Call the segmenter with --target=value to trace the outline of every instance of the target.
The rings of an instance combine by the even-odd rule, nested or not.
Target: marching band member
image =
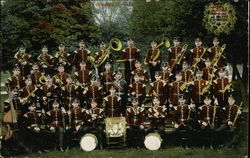
[[[180,41],[178,37],[175,37],[173,40],[173,42],[174,46],[168,49],[168,62],[171,69],[172,70],[174,70],[175,71],[177,67],[177,64],[176,66],[179,57],[181,56],[184,50],[184,49],[180,47]]]
[[[18,89],[22,89],[25,85],[25,80],[24,76],[21,75],[21,69],[19,67],[15,67],[12,72],[13,72],[13,75],[9,78],[7,80],[5,84],[8,91],[11,91],[16,88]]]
[[[108,95],[109,90],[112,85],[112,84],[114,80],[114,74],[111,70],[111,64],[108,62],[107,61],[104,67],[104,71],[100,73],[101,78],[101,82],[103,86],[103,90],[106,96],[107,95]]]
[[[129,95],[130,95],[137,98],[139,102],[139,104],[141,104],[145,101],[146,93],[146,85],[143,83],[138,75],[135,75],[134,78],[134,83],[131,83],[129,86],[129,93],[128,91]]]
[[[103,56],[103,54],[104,56],[107,50],[106,45],[106,43],[102,41],[99,46],[100,46],[100,50],[99,51],[94,54],[96,54],[95,59],[96,62],[101,60]],[[113,57],[112,53],[109,53],[107,56],[107,57],[106,61],[102,63],[103,64],[98,67],[98,72],[100,73],[104,71],[104,67],[107,61],[108,62],[112,64],[113,62]]]
[[[88,69],[87,68],[86,62],[84,60],[82,61],[81,61],[79,65],[80,67],[80,69],[76,72],[75,73],[77,81],[77,85],[82,87],[83,88],[89,85],[90,84],[90,80],[92,75],[92,71]]]
[[[226,75],[225,69],[223,68],[219,68],[218,73],[219,77],[215,80],[214,81],[214,88],[216,100],[218,100],[219,105],[222,107],[224,107],[226,105],[227,99],[227,92],[230,87],[232,83],[231,84],[231,79],[229,79]]]
[[[182,64],[182,70],[181,71],[182,75],[182,79],[184,82],[188,82],[187,83],[192,81],[194,75],[194,71],[193,73],[192,69],[190,69],[188,61],[185,59],[183,59]]]
[[[91,81],[89,82],[91,82],[89,86],[85,87],[83,93],[86,97],[84,98],[87,98],[87,102],[89,103],[88,105],[90,105],[90,103],[91,100],[95,100],[98,104],[99,105],[101,104],[103,93],[102,95],[103,91],[102,93],[102,87],[97,85],[97,80],[96,76],[92,76]]]
[[[160,100],[160,104],[164,104],[166,103],[167,95],[166,97],[167,92],[167,89],[165,81],[161,80],[161,76],[162,77],[159,72],[156,72],[155,74],[155,78],[156,80],[154,82],[150,83],[150,88],[149,95],[151,96],[158,97]]]
[[[235,96],[235,92],[231,91],[228,96],[227,101],[227,105],[223,107],[224,106],[219,106],[222,107],[221,112],[222,118],[221,122],[220,127],[216,129],[219,135],[218,137],[221,138],[228,138],[228,140],[221,141],[227,143],[223,144],[227,147],[233,146],[236,141],[237,141],[237,137],[236,133],[238,124],[239,124],[239,120],[237,121],[239,115],[242,113],[241,108],[242,102],[240,106],[236,104]]]
[[[168,63],[163,63],[162,67],[162,71],[159,73],[163,76],[161,77],[163,81],[167,83],[171,83],[173,81],[173,77],[174,77],[171,71],[170,67]]]
[[[54,62],[53,62],[56,66],[59,63],[63,63],[65,64],[65,68],[67,73],[70,73],[72,69],[72,63],[73,57],[71,56],[74,56],[70,54],[65,51],[65,45],[61,43],[58,47],[59,51],[57,51],[54,55]]]
[[[198,108],[198,123],[200,124],[200,128],[203,136],[205,139],[203,146],[203,150],[207,145],[211,148],[209,149],[213,149],[214,137],[215,137],[214,132],[215,127],[216,109],[217,109],[216,105],[212,105],[213,97],[211,94],[208,93],[203,95],[203,102],[204,104]]]
[[[169,89],[169,101],[170,105],[169,105],[170,107],[175,106],[178,104],[178,100],[180,93],[182,93],[185,89],[184,84],[186,83],[183,81],[182,80],[182,76],[181,72],[176,72],[175,75],[176,80],[168,85],[170,86]],[[183,89],[182,87],[183,87],[184,87]]]
[[[126,112],[127,99],[128,95],[127,94],[128,90],[128,86],[127,82],[123,78],[122,72],[121,71],[117,71],[114,78],[115,80],[113,81],[113,85],[116,90],[116,95],[121,98],[119,102],[119,106],[122,114],[124,117]]]
[[[79,93],[77,92],[79,91],[77,86],[73,83],[72,78],[69,76],[66,80],[66,85],[61,88],[62,92],[62,97],[64,105],[64,108],[68,110],[71,107],[68,107],[72,104],[73,98],[76,98],[77,97]]]
[[[155,81],[155,73],[156,71],[160,71],[161,69],[162,55],[161,51],[157,48],[157,43],[154,39],[151,43],[151,48],[147,51],[146,62],[147,63],[148,63],[151,79],[151,82]]]
[[[18,66],[20,66],[21,71],[21,75],[24,76],[26,76],[30,74],[31,65],[33,62],[32,56],[26,53],[26,48],[23,46],[22,45],[19,49],[19,50],[14,56],[13,65]]]
[[[202,102],[202,96],[204,93],[204,91],[208,84],[208,81],[202,79],[203,73],[201,70],[197,70],[195,75],[196,77],[196,79],[194,81],[190,82],[191,86],[192,96],[192,100],[197,107],[201,106]]]
[[[163,139],[164,141],[165,131],[164,133],[165,128],[165,124],[166,118],[168,114],[167,113],[167,109],[165,105],[161,105],[160,103],[160,99],[158,97],[154,97],[152,101],[153,105],[152,107],[148,109],[148,117],[150,120],[150,126],[148,130],[146,131],[149,132],[149,133],[156,130],[161,136]]]
[[[140,50],[138,48],[134,47],[134,42],[131,38],[127,41],[127,45],[128,47],[124,49],[121,55],[121,60],[124,60],[125,62],[125,75],[126,73],[125,79],[128,83],[130,82],[131,74],[131,72],[135,69],[134,65],[135,67],[135,60],[139,60],[140,56]]]
[[[48,127],[51,134],[51,140],[50,138],[51,143],[61,151],[63,152],[64,150],[64,135],[65,121],[66,111],[62,106],[60,107],[59,101],[55,100],[52,105],[53,109],[52,109],[46,113],[49,115],[49,120]],[[58,145],[57,143],[58,141]]]
[[[60,96],[61,88],[54,84],[54,80],[50,75],[46,75],[45,78],[45,84],[42,85],[41,90],[42,90],[41,95],[43,100],[43,104],[46,111],[52,110],[50,109],[53,107],[50,107],[53,102],[53,101],[55,98]]]
[[[205,67],[202,69],[203,73],[202,79],[203,77],[203,79],[208,81],[212,79],[212,81],[215,75],[215,68],[213,67],[211,67],[211,60],[208,58],[206,58],[205,63]]]
[[[205,50],[207,49],[202,47],[202,42],[200,38],[196,38],[195,41],[195,45],[196,47],[190,50],[191,54],[190,52],[190,58],[189,58],[191,65],[192,68],[196,68],[198,66],[199,69],[202,69],[204,66],[202,62],[203,62],[205,56],[204,56],[207,50]]]
[[[190,141],[192,129],[190,122],[190,119],[191,111],[194,111],[195,105],[195,104],[188,105],[187,102],[187,95],[186,95],[183,93],[179,95],[178,101],[178,105],[173,107],[175,112],[173,120],[173,122],[172,122],[176,131],[179,140],[180,139],[184,141],[185,142],[181,142],[181,145],[185,147],[185,149],[189,149],[188,141]],[[184,130],[185,130],[185,133],[181,132]]]
[[[119,104],[119,103],[121,99],[121,98],[115,95],[116,94],[116,90],[112,85],[109,90],[110,94],[111,95],[106,96],[105,98],[104,96],[105,110],[105,117],[120,117],[122,115],[121,110]]]
[[[54,72],[53,68],[54,64],[54,57],[49,54],[48,53],[48,48],[45,44],[42,48],[41,53],[37,58],[38,61],[42,68],[44,73],[47,74],[48,74],[52,75]]]
[[[148,77],[146,70],[144,70],[141,68],[141,64],[137,59],[135,62],[135,71],[134,69],[131,73],[132,75],[130,83],[133,83],[134,82],[133,78],[135,74],[136,76],[136,74],[142,79],[146,82],[149,80]]]
[[[73,98],[72,105],[69,107],[71,108],[67,111],[68,117],[66,124],[66,135],[65,133],[67,143],[66,144],[70,146],[70,140],[75,139],[73,138],[78,138],[84,134],[85,134],[88,128],[87,127],[87,122],[89,118],[89,115],[86,113],[87,109],[79,107],[80,103],[80,102],[76,97],[74,100]]]
[[[128,106],[126,112],[127,130],[128,144],[130,146],[142,147],[142,144],[145,132],[144,122],[146,118],[145,109],[143,106],[139,105],[138,99],[136,98],[132,98],[131,103],[132,104]]]
[[[35,103],[33,103],[28,106],[29,111],[23,115],[24,119],[25,131],[26,131],[29,142],[29,144],[34,152],[38,152],[40,153],[44,143],[42,139],[40,139],[42,135],[42,122],[44,121],[42,116],[43,114],[36,111],[36,108]]]
[[[45,74],[39,70],[39,65],[36,63],[35,62],[32,66],[31,75],[30,74],[32,81],[32,83],[36,86],[40,86],[41,83],[39,82],[39,78]]]
[[[98,140],[100,148],[101,149],[103,148],[102,143],[103,145],[103,138],[102,140],[103,134],[103,122],[104,112],[103,108],[98,108],[102,106],[97,104],[99,103],[93,99],[92,99],[90,103],[91,106],[92,107],[85,112],[89,115],[88,119],[89,117],[88,123],[89,121],[88,129],[89,127],[88,132],[90,132],[94,134],[98,137]]]
[[[90,52],[86,47],[86,45],[84,41],[82,40],[80,40],[79,43],[79,49],[74,51],[75,54],[74,57],[73,61],[72,61],[77,68],[79,64],[79,63],[84,60],[86,62],[87,66],[87,68],[90,68],[90,64],[88,58],[90,56]]]
[[[26,86],[22,89],[19,91],[21,92],[20,97],[20,102],[24,105],[22,106],[27,107],[27,104],[30,103],[35,102],[36,98],[36,94],[35,93],[37,89],[32,83],[32,80],[30,76],[27,76],[26,81],[25,79]]]
[[[58,66],[57,71],[58,69],[58,73],[57,74],[53,76],[55,80],[55,83],[60,87],[65,85],[66,84],[66,80],[70,75],[67,73],[65,71],[64,63],[59,63]]]
[[[223,51],[222,49],[224,49],[220,46],[219,45],[220,42],[218,38],[216,36],[213,40],[213,45],[212,47],[208,49],[206,56],[207,57],[212,61],[215,59],[215,61],[218,54],[219,56],[217,57],[219,57],[217,65],[213,65],[213,66],[217,66],[218,68],[225,67],[226,65],[226,56],[222,55],[224,54],[219,54],[224,52]]]

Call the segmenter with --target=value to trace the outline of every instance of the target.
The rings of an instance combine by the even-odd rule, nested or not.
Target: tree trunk
[[[244,82],[241,76],[240,75],[240,74],[235,64],[233,63],[232,62],[233,70],[233,71],[236,75],[238,79],[237,81],[238,81],[240,85],[240,89],[243,103],[244,107],[244,108],[248,110],[249,102],[249,96],[247,91],[248,83],[249,82]]]
[[[243,73],[242,78],[244,82],[246,82],[248,84],[247,80],[248,81],[249,74],[248,73],[248,63],[243,63]]]

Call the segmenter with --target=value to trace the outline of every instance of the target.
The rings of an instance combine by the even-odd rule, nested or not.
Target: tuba
[[[46,76],[42,76],[39,78],[39,82],[42,84],[46,84],[45,77]]]
[[[159,47],[163,46],[167,48],[171,47],[170,46],[170,41],[167,39],[163,39],[163,40],[159,45],[158,44],[156,48],[161,48]]]
[[[109,43],[109,45],[107,49],[106,49],[104,54],[96,61],[96,67],[99,67],[107,60],[108,56],[111,52],[110,50],[112,49],[112,50],[116,51],[120,51],[122,48],[122,43],[119,39],[115,38],[112,38]]]
[[[163,39],[163,41],[159,44],[157,45],[156,49],[157,49],[163,46],[167,48],[171,47],[170,46],[170,43],[168,39]],[[151,58],[152,62],[156,61],[160,55],[161,53],[159,49],[156,54],[157,55],[151,56]],[[148,63],[146,61],[147,58],[145,58],[144,63],[146,66]]]

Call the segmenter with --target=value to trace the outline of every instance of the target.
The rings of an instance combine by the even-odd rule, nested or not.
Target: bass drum
[[[161,147],[162,139],[160,135],[161,134],[155,133],[150,133],[146,135],[144,142],[145,147],[149,150],[153,150],[151,151],[157,150]]]
[[[96,136],[95,135],[91,133],[89,133],[85,134],[85,135],[81,137],[80,144],[81,149],[85,151],[92,151],[96,148],[98,144],[98,140]]]

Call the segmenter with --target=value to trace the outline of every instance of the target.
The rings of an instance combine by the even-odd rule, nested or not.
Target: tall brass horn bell
[[[39,82],[42,84],[46,84],[45,76],[41,76],[39,79]]]
[[[120,51],[122,48],[122,43],[119,39],[115,38],[112,38],[109,43],[109,47],[113,50],[116,51]]]
[[[171,47],[170,46],[170,41],[167,39],[163,39],[161,43],[158,45],[157,44],[157,48],[161,48],[159,47],[163,46],[167,48]]]
[[[120,51],[122,48],[122,43],[119,39],[115,38],[112,38],[109,43],[109,45],[107,49],[106,49],[104,54],[96,61],[96,67],[100,67],[107,59],[109,54],[111,53],[110,49],[114,50],[115,51]]]

